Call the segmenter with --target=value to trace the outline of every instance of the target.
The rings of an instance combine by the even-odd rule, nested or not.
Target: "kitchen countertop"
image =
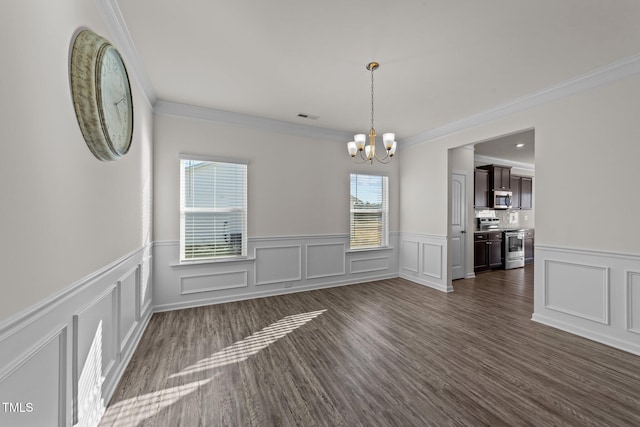
[[[480,230],[478,229],[474,230],[474,233],[479,233],[496,232],[500,232],[516,230],[523,230],[523,231],[527,230],[531,230],[535,229],[533,227],[525,228],[518,228],[512,227],[510,228],[500,228],[486,229]]]

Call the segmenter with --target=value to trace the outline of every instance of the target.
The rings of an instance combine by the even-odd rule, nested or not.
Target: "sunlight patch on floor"
[[[290,333],[326,311],[326,309],[289,316],[280,320],[218,352],[184,369],[178,373],[172,375],[171,378],[187,375],[202,371],[216,368],[230,364],[246,360],[250,356],[254,355],[274,342]]]
[[[200,387],[205,385],[212,380],[207,378],[207,380],[197,381],[178,386],[171,387],[154,392],[137,396],[133,398],[117,402],[108,408],[108,410],[101,422],[104,424],[123,425],[137,425],[137,423],[152,417],[160,411],[176,402],[181,398],[196,391]]]
[[[169,379],[176,378],[217,368],[234,363],[243,361],[322,314],[327,310],[321,310],[288,316],[278,321],[216,353],[170,376]],[[192,382],[182,385],[167,388],[150,393],[119,401],[110,406],[101,421],[101,425],[135,425],[158,414],[161,410],[173,404],[183,397],[195,392],[201,387],[211,382],[213,378],[209,378]]]

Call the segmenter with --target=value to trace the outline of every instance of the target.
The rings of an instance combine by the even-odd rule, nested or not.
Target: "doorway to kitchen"
[[[488,271],[509,268],[521,268],[521,266],[506,262],[505,236],[504,232],[520,231],[523,236],[523,243],[526,265],[534,264],[533,252],[535,233],[535,199],[534,195],[535,181],[535,133],[533,128],[481,141],[477,143],[449,150],[450,191],[449,196],[449,263],[451,280],[474,277],[478,274],[489,274]],[[508,205],[497,207],[491,202],[496,191],[509,192]],[[492,230],[481,229],[479,218],[490,218],[482,224],[492,224]],[[466,185],[463,185],[460,176],[466,177]],[[462,196],[467,207],[457,199]],[[461,192],[461,185],[467,191]]]

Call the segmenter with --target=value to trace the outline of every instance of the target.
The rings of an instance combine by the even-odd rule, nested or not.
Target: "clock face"
[[[133,126],[132,117],[132,102],[129,83],[125,67],[120,56],[115,48],[108,46],[100,59],[98,80],[101,120],[104,132],[107,137],[111,149],[119,156],[126,154],[130,146]]]
[[[132,141],[133,127],[133,114],[132,95],[126,68],[120,55],[108,40],[88,30],[83,30],[77,36],[73,44],[70,67],[71,85],[74,106],[80,129],[88,147],[95,157],[103,161],[117,160],[128,152]]]

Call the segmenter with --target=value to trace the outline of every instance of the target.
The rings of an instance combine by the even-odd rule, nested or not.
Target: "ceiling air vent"
[[[320,116],[308,114],[302,113],[298,113],[297,117],[313,120],[317,120],[319,117]]]

